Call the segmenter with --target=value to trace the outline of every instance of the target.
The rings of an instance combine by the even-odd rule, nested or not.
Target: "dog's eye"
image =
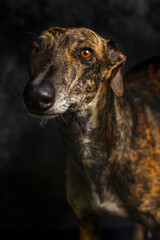
[[[31,48],[31,54],[34,55],[38,53],[39,49],[38,47],[34,46]]]
[[[39,51],[39,47],[37,46],[32,46],[30,49],[30,53],[33,55],[37,54]]]
[[[27,52],[27,56],[32,57],[33,56],[34,57],[39,51],[39,46],[37,45],[30,45]]]
[[[81,50],[79,56],[80,54],[80,57],[86,60],[90,60],[92,58],[93,54],[93,50],[89,48],[85,48]]]

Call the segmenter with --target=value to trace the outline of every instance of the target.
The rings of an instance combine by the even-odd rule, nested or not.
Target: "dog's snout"
[[[23,98],[24,96],[24,102],[28,109],[38,111],[45,111],[47,110],[53,105],[54,101],[54,90],[52,86],[48,83],[44,83],[36,85],[32,83],[29,83],[26,87],[24,93]]]

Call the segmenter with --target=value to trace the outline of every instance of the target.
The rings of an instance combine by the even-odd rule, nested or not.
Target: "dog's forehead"
[[[54,41],[58,41],[63,39],[63,41],[69,40],[76,41],[89,41],[95,43],[93,44],[98,44],[102,38],[99,36],[93,31],[89,29],[85,28],[69,28],[53,27],[54,28],[50,28],[42,32],[40,36],[43,37],[47,36],[46,35],[50,38],[54,39]]]

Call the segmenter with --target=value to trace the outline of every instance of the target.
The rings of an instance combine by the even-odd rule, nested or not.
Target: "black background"
[[[65,184],[65,157],[66,153],[61,136],[56,124],[53,120],[48,124],[31,118],[24,113],[21,102],[21,93],[29,78],[26,70],[25,55],[26,47],[29,41],[43,30],[52,26],[73,27],[77,27],[81,26],[93,29],[102,36],[106,38],[112,39],[118,43],[121,50],[127,57],[127,62],[124,68],[125,71],[137,62],[146,58],[160,53],[160,0],[82,0],[78,1],[68,0],[41,0],[37,1],[29,0],[0,0],[0,70],[1,75],[0,80],[0,192],[0,229],[2,233],[14,235],[21,234],[23,238],[33,230],[36,237],[40,237],[45,230],[47,239],[61,239],[64,233],[66,239],[78,239],[77,222],[71,210],[66,201]],[[131,239],[131,232],[132,228],[130,223],[124,220],[106,217],[102,219],[103,233],[103,238],[112,239]]]

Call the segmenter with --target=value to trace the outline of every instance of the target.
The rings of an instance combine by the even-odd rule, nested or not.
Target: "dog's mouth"
[[[51,119],[57,117],[66,113],[75,112],[79,111],[78,110],[78,106],[79,107],[77,103],[74,103],[69,106],[65,111],[54,112],[50,110],[49,112],[49,110],[47,111],[36,110],[34,109],[28,108],[24,102],[23,100],[23,104],[24,108],[29,115],[36,118],[45,119]]]
[[[27,113],[31,116],[36,118],[45,119],[49,119],[54,118],[60,115],[59,113],[55,113],[43,111],[40,111],[33,109],[28,108],[24,102],[23,100],[23,106]]]
[[[65,111],[61,113],[57,113],[47,112],[49,113],[34,110],[30,109],[28,109],[24,104],[24,107],[28,114],[33,117],[43,119],[49,119],[57,117],[66,113],[77,112],[78,110],[77,108],[76,111],[73,107],[73,105],[70,107]]]
[[[49,119],[54,118],[59,116],[61,114],[47,114],[34,111],[27,111],[29,115],[36,118],[45,119]]]

